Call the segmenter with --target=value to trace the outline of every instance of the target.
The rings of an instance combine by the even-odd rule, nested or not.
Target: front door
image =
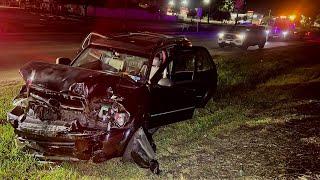
[[[192,118],[193,114],[196,104],[196,94],[197,90],[194,79],[195,75],[195,67],[196,55],[191,47],[187,49],[173,49],[174,52],[172,56],[168,58],[169,60],[161,67],[152,80],[150,88],[151,98],[151,105],[149,128],[155,127],[172,123]],[[157,83],[162,79],[167,79],[173,83],[169,86],[162,86]]]

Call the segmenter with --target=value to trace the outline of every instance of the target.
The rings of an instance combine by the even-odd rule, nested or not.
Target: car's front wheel
[[[259,49],[263,49],[265,47],[265,43],[267,42],[262,42],[264,43],[261,43],[258,45]]]
[[[225,46],[226,45],[222,43],[218,43],[218,44],[220,48],[224,48]]]
[[[247,44],[243,44],[240,48],[243,50],[247,50],[249,46]]]

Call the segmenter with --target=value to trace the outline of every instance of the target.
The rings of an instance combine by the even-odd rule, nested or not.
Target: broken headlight
[[[76,83],[72,84],[69,88],[69,91],[75,94],[76,95],[82,96],[85,97],[88,95],[88,90],[87,86],[83,83]]]
[[[129,122],[130,118],[130,114],[124,107],[124,106],[117,102],[112,103],[114,104],[106,105],[102,105],[101,107],[98,115],[100,120],[103,122],[109,123],[111,128],[121,128],[123,127]]]
[[[13,104],[14,106],[18,106],[26,108],[28,104],[28,98],[27,98],[19,97],[21,98],[17,98],[13,100]]]

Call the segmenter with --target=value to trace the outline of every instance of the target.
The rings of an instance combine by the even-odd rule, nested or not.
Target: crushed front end
[[[94,162],[102,162],[111,158],[123,156],[125,160],[131,160],[142,167],[149,168],[154,172],[159,172],[159,166],[155,159],[155,155],[150,143],[139,122],[140,120],[136,114],[132,115],[123,105],[123,98],[115,95],[114,90],[115,86],[111,83],[110,87],[102,86],[98,84],[91,85],[86,81],[80,83],[69,81],[67,89],[59,87],[60,91],[49,89],[45,82],[50,82],[50,80],[41,83],[35,79],[33,73],[28,73],[28,78],[24,77],[26,84],[22,88],[19,94],[14,100],[14,109],[8,113],[7,118],[14,128],[17,135],[18,143],[28,152],[43,160],[60,161],[72,161],[91,160]],[[129,156],[123,154],[126,152],[130,152]],[[42,76],[38,73],[38,79]],[[134,141],[133,145],[127,145]],[[131,155],[139,155],[132,158]]]
[[[106,158],[110,158],[120,156],[126,146],[127,140],[132,136],[134,129],[129,124],[130,113],[126,111],[120,103],[112,100],[103,103],[97,102],[89,104],[85,98],[77,96],[59,93],[33,86],[28,87],[24,86],[21,91],[19,96],[14,101],[15,107],[8,115],[8,119],[14,127],[20,142],[30,149],[40,153],[45,157],[50,157],[56,155],[62,156],[56,159],[60,159],[65,156],[72,157],[72,159],[87,160],[94,157],[95,153],[102,151],[105,153]]]

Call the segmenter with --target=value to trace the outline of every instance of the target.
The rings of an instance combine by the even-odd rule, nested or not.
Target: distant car
[[[294,38],[295,36],[294,32],[296,31],[296,27],[295,23],[290,20],[289,18],[279,17],[271,21],[269,25],[270,25],[267,31],[269,40],[288,40]]]
[[[219,33],[218,34],[218,45],[222,48],[226,46],[234,46],[239,47],[245,50],[250,46],[254,46],[258,45],[260,49],[264,48],[267,39],[267,35],[264,27],[262,26],[233,26]]]
[[[313,34],[312,30],[308,30],[300,29],[294,32],[294,39],[297,40],[309,40],[313,38]]]
[[[159,166],[155,156],[156,147],[152,139],[152,134],[157,127],[192,118],[195,109],[204,107],[211,98],[217,87],[217,74],[216,67],[208,50],[202,47],[191,46],[191,42],[184,37],[172,37],[159,34],[147,33],[133,33],[109,36],[92,33],[84,40],[81,51],[73,61],[67,58],[57,58],[57,64],[51,64],[40,62],[30,62],[19,70],[26,83],[14,101],[15,108],[8,114],[8,119],[14,128],[20,143],[30,151],[35,151],[35,156],[42,159],[51,160],[69,160],[73,161],[86,160],[92,160],[98,162],[121,156],[126,160],[136,162],[139,166],[150,169],[155,173],[159,173]]]

